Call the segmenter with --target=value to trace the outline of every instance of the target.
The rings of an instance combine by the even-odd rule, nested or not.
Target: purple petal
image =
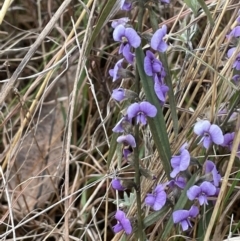
[[[152,207],[154,205],[155,201],[155,196],[152,194],[147,194],[147,197],[145,199],[145,204],[151,206]]]
[[[161,184],[159,184],[159,186],[158,184],[154,190],[154,193],[158,193],[156,194],[163,192],[165,189],[165,185]]]
[[[126,0],[121,0],[121,5],[120,6],[121,10],[128,11],[130,11],[132,7],[132,3]]]
[[[186,181],[183,177],[179,176],[180,177],[176,178],[175,182],[175,186],[176,184],[179,188],[184,189],[186,185]]]
[[[146,116],[142,113],[141,113],[137,115],[137,124],[141,123],[142,125],[146,125],[147,121]]]
[[[157,211],[161,209],[165,204],[166,203],[167,195],[163,190],[162,192],[157,194],[154,205],[153,206],[153,210]]]
[[[133,64],[135,55],[130,51],[130,46],[131,45],[127,44],[123,47],[122,52],[122,53],[128,63]]]
[[[227,57],[230,58],[232,56],[236,49],[236,47],[232,47],[234,48],[230,48],[227,53]]]
[[[114,226],[113,225],[113,229],[114,233],[117,233],[123,230],[123,226],[119,223],[117,224]]]
[[[221,145],[225,147],[227,147],[231,150],[232,150],[232,146],[235,135],[235,132],[231,132],[233,133],[228,133],[224,135],[224,140],[222,144]]]
[[[134,103],[130,105],[127,110],[127,114],[129,119],[133,119],[132,118],[137,116],[137,115],[140,111],[140,105],[138,103]]]
[[[194,129],[194,133],[200,136],[204,135],[205,132],[209,132],[208,131],[211,125],[209,121],[207,120],[203,120],[205,121],[199,121],[195,124]]]
[[[157,113],[157,111],[156,107],[148,102],[144,101],[140,103],[139,106],[140,111],[141,111],[147,116],[151,117],[155,117]]]
[[[124,188],[121,184],[121,183],[119,179],[115,179],[113,180],[112,181],[112,187],[116,190],[122,191],[126,189],[127,188]]]
[[[127,218],[126,218],[122,220],[121,223],[123,228],[126,233],[127,235],[128,233],[128,235],[132,233],[132,228],[130,220]]]
[[[175,167],[177,168],[174,168],[172,172],[170,173],[170,177],[173,178],[175,178],[179,172],[180,172],[179,167]]]
[[[116,41],[122,42],[122,38],[125,37],[125,27],[122,25],[120,25],[116,27],[113,32],[113,39]]]
[[[171,163],[172,168],[176,168],[180,166],[181,158],[181,156],[173,156],[170,161]]]
[[[152,63],[152,59],[147,56],[145,56],[144,61],[144,69],[145,73],[149,76],[153,76]]]
[[[168,45],[163,41],[163,37],[166,35],[167,29],[166,25],[163,25],[163,27],[155,32],[153,36],[152,37],[151,42],[151,46],[154,50],[158,50],[160,52],[165,52],[167,49]]]
[[[194,200],[201,192],[201,188],[199,186],[193,185],[195,186],[190,187],[187,192],[187,196],[189,199],[190,200]]]
[[[218,145],[223,143],[224,139],[222,131],[219,126],[218,126],[214,124],[212,124],[209,130],[209,132],[211,136],[212,141],[216,144],[218,144]]]
[[[118,101],[121,101],[125,99],[126,98],[125,91],[123,88],[117,88],[119,89],[114,89],[112,94],[112,98]]]
[[[169,91],[169,87],[165,85],[160,83],[160,82],[155,81],[154,86],[154,90],[158,98],[161,102],[165,103],[166,97],[167,92]]]
[[[203,139],[203,145],[207,150],[209,148],[212,143],[212,139],[208,136],[205,136]]]
[[[174,223],[178,223],[187,218],[188,218],[189,214],[189,211],[187,210],[176,210],[178,211],[174,211],[173,214],[173,221]]]
[[[194,218],[199,214],[199,210],[198,207],[193,205],[190,209],[189,212],[189,216],[193,218]]]
[[[129,20],[129,18],[128,17],[124,17],[113,21],[111,25],[112,28],[116,28],[117,26],[122,25],[124,26]]]
[[[126,135],[120,136],[117,138],[117,142],[119,143],[123,143],[129,145],[134,148],[136,147],[136,145],[135,138],[130,134]]]
[[[122,126],[122,121],[125,120],[125,117],[121,118],[120,120],[112,130],[113,132],[118,133],[124,132],[124,130]]]
[[[117,80],[119,77],[120,79],[119,70],[122,69],[122,63],[124,60],[125,59],[121,59],[115,64],[114,68],[109,70],[109,73],[112,78],[113,76],[113,82]]]
[[[214,185],[217,187],[219,186],[219,183],[221,179],[221,177],[216,168],[215,164],[211,161],[207,160],[205,163],[205,174],[210,173],[212,173],[212,177]]]
[[[120,210],[118,210],[115,214],[115,219],[119,221],[120,222],[122,222],[120,221],[126,217],[124,216],[126,216],[124,212]]]
[[[184,220],[181,222],[182,230],[185,231],[189,228],[189,224],[190,224],[188,220]]]
[[[237,26],[234,28],[233,29],[228,35],[226,35],[227,38],[234,37],[236,38],[240,36],[240,26]]]
[[[213,196],[216,192],[216,187],[211,183],[207,181],[205,181],[200,185],[200,189],[201,188],[203,193],[204,193],[208,196]]]
[[[181,158],[180,165],[179,167],[180,171],[184,171],[189,167],[190,161],[190,155],[188,151],[188,149],[187,151],[186,149],[182,151],[180,156]]]
[[[208,205],[207,197],[204,195],[200,195],[198,198],[199,204],[202,206],[204,204]]]
[[[133,28],[126,28],[125,31],[125,35],[128,40],[128,41],[130,45],[131,46],[135,48],[139,47],[141,43],[141,39],[137,33]]]

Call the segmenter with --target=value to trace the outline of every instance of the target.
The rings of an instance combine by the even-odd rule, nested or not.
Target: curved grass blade
[[[158,99],[154,91],[154,86],[152,78],[151,78],[145,74],[143,63],[144,55],[143,51],[141,47],[140,47],[136,49],[136,57],[137,67],[142,84],[147,100],[153,104],[157,109],[157,114],[155,118],[149,118],[148,121],[154,141],[156,146],[163,165],[165,171],[168,178],[170,178],[170,169],[171,171],[170,165],[171,151],[168,136],[167,134],[165,122],[161,107]]]

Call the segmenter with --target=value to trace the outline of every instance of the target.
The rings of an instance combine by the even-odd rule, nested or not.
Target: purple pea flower
[[[211,173],[214,186],[217,187],[218,187],[221,180],[221,176],[218,172],[216,166],[212,161],[208,160],[205,163],[205,174]]]
[[[132,9],[132,5],[131,0],[121,0],[121,5],[120,6],[121,10],[128,11],[130,11]]]
[[[136,146],[135,138],[130,134],[126,134],[128,135],[123,135],[118,137],[117,140],[118,143],[123,143],[123,144],[128,146],[129,145],[133,148],[137,147]]]
[[[236,59],[233,64],[233,67],[231,68],[236,68],[236,70],[240,70],[240,55],[239,53],[236,57]],[[229,49],[227,53],[228,58],[230,58],[234,53],[236,49],[236,47]]]
[[[154,89],[155,93],[160,101],[162,105],[163,104],[165,103],[167,94],[169,90],[169,87],[163,83],[159,82],[161,81],[155,80],[154,85]]]
[[[235,136],[235,132],[231,132],[233,133],[228,133],[224,135],[224,140],[222,144],[221,145],[221,146],[226,147],[228,147],[231,152],[232,148],[233,142]]]
[[[209,148],[212,143],[219,145],[223,143],[224,139],[222,131],[219,126],[215,125],[216,124],[212,124],[207,120],[203,120],[205,121],[200,121],[195,124],[194,129],[194,133],[202,137],[200,141],[200,143],[203,142],[203,146],[207,149]]]
[[[170,0],[160,0],[160,2],[169,4],[170,2]]]
[[[130,45],[128,44],[127,43],[123,49],[122,53],[128,63],[133,64],[134,59],[135,55],[136,54],[133,54],[130,50]]]
[[[237,26],[233,28],[231,32],[227,35],[225,36],[228,38],[235,37],[236,38],[240,36],[240,26]]]
[[[126,188],[122,186],[121,181],[119,179],[115,178],[114,180],[113,178],[111,185],[112,183],[112,186],[115,190],[122,191],[126,189]]]
[[[162,68],[162,63],[158,60],[152,52],[148,50],[147,52],[146,50],[146,55],[144,59],[144,68],[145,72],[148,76],[152,76],[156,73],[160,72],[161,71],[163,67]]]
[[[163,25],[161,29],[158,30],[154,33],[152,37],[150,46],[153,47],[151,48],[160,52],[165,52],[167,49],[168,45],[164,42],[163,37],[166,35],[167,31],[167,26],[165,25]]]
[[[129,18],[128,17],[124,17],[113,21],[111,25],[112,28],[115,28],[120,25],[126,26],[125,25],[129,20]]]
[[[161,209],[165,204],[167,199],[167,195],[165,191],[164,190],[165,186],[160,184],[161,185],[157,185],[157,186],[154,190],[152,194],[147,194],[146,198],[145,199],[145,204],[151,207],[152,207],[153,210],[157,211]]]
[[[117,88],[119,89],[114,89],[112,94],[112,98],[120,102],[121,101],[125,99],[126,97],[125,89],[121,88]]]
[[[114,40],[117,41],[121,42],[121,44],[119,48],[119,53],[123,53],[123,55],[128,61],[132,59],[132,54],[130,51],[130,47],[136,48],[140,46],[141,42],[141,39],[137,33],[133,28],[126,28],[122,25],[118,25],[114,30],[113,35]]]
[[[236,85],[237,83],[237,86],[240,82],[240,75],[236,74],[238,75],[234,75],[232,78]]]
[[[198,199],[200,205],[206,204],[207,206],[208,204],[207,197],[215,195],[216,191],[216,188],[211,182],[205,181],[199,186],[195,185],[190,188],[189,189],[187,192],[187,197],[191,200]]]
[[[116,133],[120,133],[126,131],[124,127],[128,126],[126,125],[131,125],[131,124],[127,116],[124,116],[124,117],[120,119],[120,120],[112,130],[112,131]]]
[[[129,106],[127,110],[127,114],[129,119],[133,119],[131,118],[137,117],[137,123],[141,123],[142,125],[146,125],[147,120],[146,119],[147,115],[149,117],[155,117],[157,113],[157,110],[155,106],[146,101],[144,101],[140,103],[134,103]]]
[[[186,185],[186,181],[183,177],[179,176],[180,177],[176,177],[175,179],[169,181],[167,184],[170,188],[174,188],[176,186],[182,189],[184,189]]]
[[[128,233],[128,235],[132,233],[132,228],[130,220],[126,217],[126,215],[123,211],[119,210],[118,210],[115,215],[115,217],[118,222],[114,227],[113,225],[113,229],[115,233],[117,233],[123,230],[124,230],[127,235]]]
[[[190,155],[188,151],[188,150],[185,149],[187,144],[184,144],[180,149],[180,155],[174,156],[173,155],[170,161],[173,169],[173,170],[170,174],[171,177],[174,178],[178,175],[177,174],[181,172],[181,171],[185,171],[188,167],[190,163]]]
[[[124,60],[125,59],[121,59],[115,64],[114,68],[109,70],[109,73],[112,78],[113,76],[113,82],[120,78],[121,77],[119,73],[121,70],[122,68],[123,70],[122,63]]]
[[[190,209],[191,210],[178,210],[173,212],[173,221],[176,225],[176,223],[180,223],[182,227],[182,230],[185,231],[190,227],[192,227],[192,225],[190,221],[190,218],[195,218],[199,213],[199,208],[193,205]]]

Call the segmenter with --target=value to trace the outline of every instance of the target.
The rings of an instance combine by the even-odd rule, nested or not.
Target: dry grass
[[[119,148],[115,153],[108,169],[107,160],[113,125],[117,122],[119,107],[110,98],[111,89],[115,86],[108,75],[108,71],[116,61],[117,46],[112,45],[111,29],[108,24],[102,27],[101,32],[88,53],[88,49],[93,33],[93,27],[98,23],[104,2],[90,0],[84,4],[80,1],[64,1],[70,4],[62,6],[56,1],[15,1],[10,5],[1,27],[1,65],[0,78],[2,87],[0,98],[1,168],[0,240],[121,240],[122,234],[114,235],[111,228],[114,223],[112,218],[116,208],[112,201],[121,199],[110,187],[111,178],[117,173],[124,174],[125,179],[131,177],[133,170],[129,167],[126,172],[126,162],[121,166],[119,160]],[[180,130],[178,136],[174,136],[170,111],[167,105],[164,112],[172,153],[176,153],[183,142],[188,141],[192,156],[201,156],[201,149],[194,144],[196,138],[189,132],[198,118],[206,117],[213,121],[218,121],[216,114],[221,107],[221,103],[228,103],[237,87],[231,83],[233,58],[227,60],[226,53],[230,44],[225,37],[234,24],[240,5],[237,1],[207,1],[215,26],[211,27],[204,12],[200,10],[198,16],[194,15],[182,1],[174,0],[170,6],[159,10],[162,17],[159,21],[160,25],[167,24],[169,30],[168,41],[171,45],[168,51],[170,67],[174,72],[174,90],[177,95],[177,106]],[[218,161],[229,160],[221,170],[225,174],[219,198],[214,210],[222,210],[215,224],[213,218],[206,231],[205,241],[209,240],[210,232],[214,240],[223,240],[228,234],[228,230],[220,227],[229,227],[233,208],[239,201],[239,192],[234,193],[227,207],[223,206],[223,196],[231,182],[229,178],[236,167],[233,150],[232,155],[224,153],[210,153]],[[150,156],[147,161],[143,160],[145,166],[157,176],[159,182],[165,180],[165,174],[157,153],[151,143],[146,151]],[[162,231],[170,214],[168,212],[163,218],[146,229],[148,240],[155,240]],[[142,200],[154,185],[153,181],[142,178]],[[194,38],[186,43],[181,42],[179,36],[184,34],[187,38],[195,27]],[[149,26],[149,17],[147,11],[144,17],[144,33],[152,32]],[[135,220],[136,215],[136,206],[133,202],[127,215]],[[108,18],[117,18],[124,14],[113,9]],[[141,131],[148,137],[146,142],[153,143],[148,128]],[[53,21],[47,32],[45,26],[49,21]],[[59,14],[55,22],[53,15],[57,10]],[[144,213],[145,218],[150,212],[147,208]],[[131,81],[123,83],[131,86]],[[136,16],[137,12],[132,12],[132,16]],[[236,216],[235,223],[240,221]],[[172,236],[176,235],[172,229]]]

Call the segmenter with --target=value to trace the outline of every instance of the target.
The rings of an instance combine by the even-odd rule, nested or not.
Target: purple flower
[[[121,5],[120,6],[121,10],[128,11],[130,11],[132,9],[132,5],[131,0],[121,0]]]
[[[136,146],[135,138],[130,134],[126,134],[128,135],[123,135],[118,137],[117,140],[118,143],[123,143],[125,145],[129,145],[133,148],[137,147]]]
[[[123,148],[123,156],[128,162],[128,156],[132,154],[133,152],[128,148]]]
[[[160,0],[160,2],[169,4],[170,2],[170,0]]]
[[[216,191],[216,187],[211,183],[207,181],[205,181],[199,186],[195,185],[188,189],[190,190],[187,191],[187,195],[190,200],[198,199],[200,205],[206,204],[207,206],[208,202],[207,199],[210,195],[211,196],[215,195]]]
[[[240,55],[239,53],[236,57],[236,59],[233,64],[233,67],[231,68],[236,68],[236,70],[240,70]],[[229,49],[227,53],[228,58],[230,58],[234,53],[236,49],[236,47]]]
[[[150,44],[152,48],[152,49],[156,50],[160,52],[165,52],[167,49],[168,45],[164,42],[163,38],[166,34],[167,33],[167,29],[166,25],[163,25],[161,29],[157,30],[153,35],[151,40],[151,44]]]
[[[221,146],[226,147],[228,147],[231,152],[232,148],[233,142],[235,136],[235,132],[231,132],[233,133],[228,133],[224,135],[224,140],[222,144],[221,145]]]
[[[112,131],[116,133],[120,133],[125,131],[125,128],[123,128],[127,125],[131,125],[130,124],[129,120],[127,116],[124,116],[124,117],[120,119],[120,120],[112,130]]]
[[[130,45],[128,44],[123,47],[123,52],[122,50],[123,55],[128,63],[133,64],[134,59],[135,55],[130,51]]]
[[[124,230],[128,235],[132,233],[132,228],[130,220],[128,219],[123,211],[119,210],[118,210],[115,215],[115,217],[118,222],[114,227],[113,225],[113,229],[115,233],[117,233],[123,230]]]
[[[152,207],[153,210],[157,211],[161,209],[165,204],[166,203],[167,195],[165,191],[164,190],[165,186],[163,185],[157,185],[157,186],[154,190],[152,194],[147,194],[147,197],[145,199],[145,204],[151,207]]]
[[[190,218],[195,218],[199,213],[199,209],[195,206],[193,206],[189,209],[191,210],[178,210],[173,212],[173,222],[176,223],[180,223],[182,227],[182,230],[185,231],[190,227],[192,227],[192,225],[190,221]]]
[[[209,148],[212,143],[219,145],[223,143],[224,139],[222,131],[219,126],[215,125],[216,124],[212,124],[207,120],[203,120],[205,121],[200,121],[195,124],[194,129],[194,133],[202,137],[200,141],[201,142],[203,142],[203,146],[207,149]]]
[[[186,185],[186,180],[182,177],[180,176],[174,179],[169,181],[167,184],[170,188],[174,188],[176,186],[182,189],[184,189]]]
[[[205,174],[211,173],[213,182],[213,183],[217,188],[219,185],[220,180],[221,182],[221,176],[218,172],[215,164],[211,161],[207,160],[205,163]]]
[[[114,40],[117,41],[121,42],[121,44],[119,48],[119,53],[123,53],[123,56],[128,60],[132,58],[132,54],[130,51],[130,47],[132,47],[136,48],[140,46],[141,42],[141,40],[139,36],[136,31],[132,28],[126,28],[122,25],[118,25],[114,30],[113,35]]]
[[[188,150],[185,149],[186,145],[185,143],[180,149],[180,155],[176,156],[172,156],[171,160],[170,160],[173,170],[170,174],[171,177],[174,178],[178,175],[177,174],[181,172],[181,171],[185,171],[188,167],[190,163],[190,155],[188,151]]]
[[[120,180],[115,178],[114,180],[113,178],[111,185],[112,183],[112,187],[116,190],[122,191],[126,189],[127,188],[123,187]]]
[[[167,94],[169,90],[169,87],[167,85],[163,84],[162,85],[159,81],[155,81],[154,84],[154,90],[157,96],[161,103],[162,104],[164,104],[165,103]]]
[[[236,74],[238,75],[234,75],[232,78],[235,83],[235,84],[239,84],[240,82],[240,75]]]
[[[127,114],[129,119],[132,119],[133,117],[137,117],[137,123],[142,123],[140,124],[145,125],[147,121],[146,122],[146,117],[155,117],[157,113],[157,110],[155,106],[146,101],[144,101],[140,103],[134,103],[129,106],[127,110]]]
[[[124,17],[113,21],[111,25],[112,28],[115,28],[120,25],[126,26],[125,25],[129,20],[129,18],[128,17]]]
[[[112,94],[112,98],[118,101],[121,101],[125,99],[126,98],[125,89],[121,88],[117,88],[119,89],[114,89]]]
[[[235,37],[236,38],[240,36],[240,26],[237,26],[234,28],[233,29],[228,35],[225,36],[228,38]]]
[[[120,59],[115,65],[114,68],[109,70],[109,73],[112,78],[113,76],[113,82],[117,80],[117,79],[121,77],[119,74],[119,71],[124,68],[122,68],[122,63],[124,59]]]
[[[149,76],[154,76],[152,75],[161,71],[163,67],[162,68],[162,63],[158,60],[152,52],[148,50],[147,52],[146,50],[146,55],[144,59],[144,67],[145,73]]]

